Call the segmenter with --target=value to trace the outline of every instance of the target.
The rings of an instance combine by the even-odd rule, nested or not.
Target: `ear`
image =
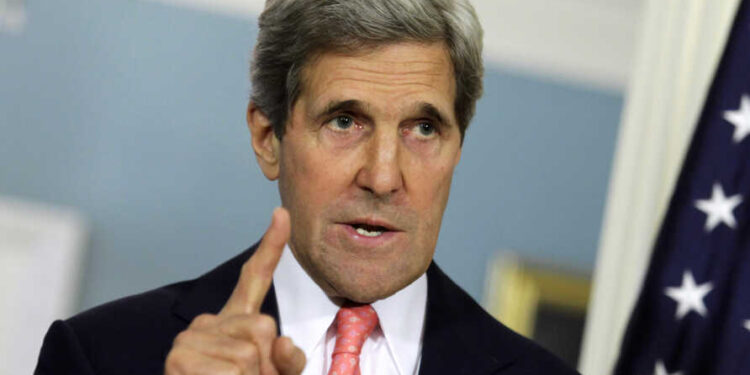
[[[274,132],[272,124],[266,115],[252,102],[250,102],[247,111],[247,122],[251,135],[251,142],[256,156],[256,160],[264,175],[270,180],[276,180],[279,176],[280,143]]]

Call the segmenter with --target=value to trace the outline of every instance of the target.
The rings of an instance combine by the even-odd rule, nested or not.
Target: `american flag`
[[[692,141],[656,243],[643,287],[628,327],[614,375],[750,375],[750,2],[743,0],[739,8]]]

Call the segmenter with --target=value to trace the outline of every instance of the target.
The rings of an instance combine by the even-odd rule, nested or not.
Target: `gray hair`
[[[362,48],[403,41],[432,42],[443,42],[447,45],[453,66],[457,89],[454,107],[462,139],[475,110],[475,105],[482,92],[483,65],[481,56],[482,46],[482,30],[473,7],[465,0],[267,0],[265,9],[259,19],[259,32],[251,68],[252,93],[251,100],[269,119],[278,138],[283,138],[288,116],[302,89],[301,74],[304,64],[316,55],[329,51],[354,52]]]

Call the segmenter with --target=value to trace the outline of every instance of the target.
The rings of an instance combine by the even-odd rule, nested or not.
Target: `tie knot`
[[[370,305],[363,305],[354,307],[342,307],[337,314],[336,319],[336,325],[337,333],[335,346],[333,354],[344,353],[359,355],[363,344],[378,323],[378,319],[377,314]]]

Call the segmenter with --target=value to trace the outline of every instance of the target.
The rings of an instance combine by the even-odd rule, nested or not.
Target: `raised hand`
[[[278,208],[273,211],[271,223],[255,253],[243,266],[240,277],[231,296],[218,314],[204,314],[197,316],[186,330],[177,335],[165,364],[165,374],[170,375],[226,374],[249,375],[299,375],[305,366],[305,355],[288,337],[277,337],[277,328],[275,320],[271,316],[260,313],[260,307],[271,284],[273,273],[278,263],[285,245],[290,235],[290,220],[288,212],[282,208]]]

